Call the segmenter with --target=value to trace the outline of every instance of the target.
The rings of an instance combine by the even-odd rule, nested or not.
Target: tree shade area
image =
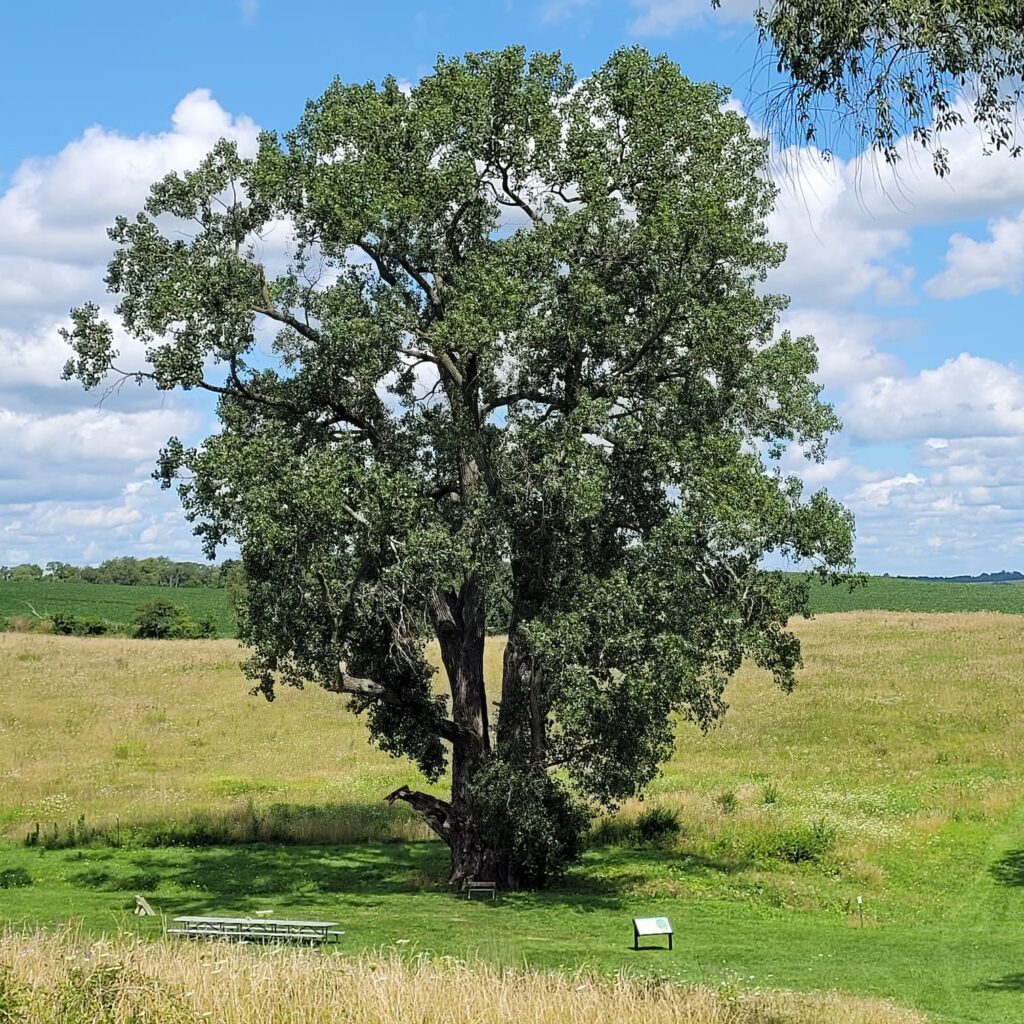
[[[1018,0],[774,0],[762,4],[756,14],[762,42],[768,46],[765,61],[790,78],[767,96],[768,113],[776,129],[795,132],[799,141],[816,142],[828,151],[845,131],[856,146],[870,146],[892,163],[900,160],[902,140],[907,137],[930,152],[938,175],[949,172],[948,154],[942,143],[943,134],[970,121],[978,126],[986,149],[1005,149],[1018,156],[1017,113],[1024,67],[1024,9]]]
[[[440,62],[416,87],[332,84],[285,136],[264,133],[254,159],[221,141],[196,170],[155,183],[143,213],[116,221],[107,282],[125,330],[146,348],[146,365],[121,366],[112,329],[93,304],[72,311],[70,375],[90,388],[115,375],[217,394],[221,430],[193,449],[172,438],[160,459],[160,475],[179,495],[210,555],[229,538],[239,545],[245,578],[238,630],[251,652],[245,671],[269,699],[281,685],[317,684],[349,698],[384,751],[412,758],[429,780],[451,768],[450,800],[400,787],[390,797],[412,805],[451,849],[453,885],[474,877],[510,888],[544,885],[577,857],[590,812],[639,793],[671,750],[677,715],[707,726],[724,712],[723,685],[747,656],[788,690],[800,661],[800,644],[785,624],[808,604],[808,580],[760,568],[770,551],[815,565],[818,578],[836,582],[851,565],[851,517],[824,492],[809,493],[776,465],[791,446],[818,460],[837,419],[819,399],[814,341],[776,330],[785,299],[760,287],[784,252],[765,235],[775,190],[765,175],[766,147],[716,86],[689,82],[669,59],[626,48],[582,81],[556,56],[511,49]],[[487,607],[508,594],[508,637],[498,702],[489,703],[483,673]],[[439,695],[425,649],[437,640],[449,694]],[[271,257],[273,236],[288,235],[287,258]]]

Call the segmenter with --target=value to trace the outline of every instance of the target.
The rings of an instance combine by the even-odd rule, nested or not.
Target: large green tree
[[[507,887],[544,884],[577,855],[589,808],[639,792],[671,750],[678,715],[707,726],[723,712],[723,683],[748,655],[790,688],[800,653],[786,620],[806,605],[806,582],[762,569],[769,552],[784,552],[833,577],[850,563],[851,519],[823,491],[807,496],[774,462],[790,444],[819,459],[835,420],[813,381],[814,342],[776,331],[784,300],[761,285],[784,252],[764,231],[774,192],[764,173],[765,149],[713,85],[690,83],[668,59],[624,49],[582,81],[557,57],[514,49],[445,60],[415,87],[332,84],[284,138],[265,133],[252,160],[221,142],[197,170],[157,182],[143,214],[115,223],[108,283],[125,329],[147,345],[148,366],[118,368],[112,329],[89,304],[72,312],[68,372],[91,388],[115,373],[217,394],[221,429],[195,449],[170,441],[158,474],[178,483],[184,506],[210,550],[233,537],[246,570],[241,635],[252,651],[245,669],[269,699],[278,685],[315,683],[349,697],[383,750],[412,758],[430,780],[452,772],[448,801],[403,787],[388,798],[410,802],[452,849],[452,880],[493,879]],[[487,605],[502,595],[511,605],[500,690],[486,690],[483,670]],[[287,232],[291,261],[274,267],[265,253]],[[436,638],[447,679],[441,688],[425,650]]]
[[[944,134],[970,120],[979,127],[983,146],[1019,155],[1018,112],[1024,76],[1024,4],[1019,0],[764,0],[756,14],[762,42],[769,46],[769,61],[790,78],[768,97],[768,111],[778,128],[796,127],[803,139],[817,141],[829,149],[835,133],[847,130],[857,144],[871,146],[892,163],[900,159],[900,141],[907,136],[931,152],[936,172],[943,176],[949,169],[948,153],[942,142]]]

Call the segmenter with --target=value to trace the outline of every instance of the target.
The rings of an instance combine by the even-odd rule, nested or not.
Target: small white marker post
[[[860,922],[860,926],[862,929],[864,924],[863,915],[863,898],[859,894],[856,898],[859,914]]]

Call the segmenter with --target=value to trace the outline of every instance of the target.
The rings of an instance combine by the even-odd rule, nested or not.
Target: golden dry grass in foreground
[[[68,934],[38,933],[28,936],[9,933],[0,938],[0,1020],[14,1024],[190,1024],[213,1020],[221,1024],[344,1024],[618,1024],[916,1024],[925,1018],[879,1000],[854,998],[830,993],[809,995],[767,992],[730,993],[719,990],[632,979],[505,970],[446,959],[411,958],[385,954],[353,958],[285,948],[256,949],[220,943],[205,945],[140,942],[129,938],[87,943]]]

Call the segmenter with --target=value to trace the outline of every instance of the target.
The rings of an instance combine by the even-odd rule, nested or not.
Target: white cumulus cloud
[[[53,155],[23,159],[0,196],[0,532],[7,547],[0,560],[10,562],[19,551],[41,562],[55,556],[76,561],[145,549],[145,545],[194,557],[198,550],[172,494],[159,494],[147,479],[158,450],[173,433],[192,441],[205,420],[204,402],[191,396],[161,394],[151,387],[129,384],[110,393],[85,393],[78,385],[60,381],[61,370],[69,353],[58,334],[70,307],[86,301],[104,302],[103,269],[112,249],[106,230],[117,214],[133,215],[144,204],[150,185],[171,171],[183,171],[198,164],[220,137],[236,141],[243,153],[254,153],[258,129],[250,118],[230,114],[204,89],[196,89],[179,101],[165,131],[128,136],[95,125]],[[139,364],[139,345],[118,331],[115,341],[127,365]]]
[[[959,233],[951,235],[945,261],[946,268],[926,284],[927,292],[934,297],[945,299],[961,298],[985,291],[1002,288],[1017,292],[1024,280],[1024,211],[1015,217],[997,219],[989,222],[989,238],[983,242]]]
[[[903,325],[868,315],[811,307],[801,307],[788,312],[783,316],[781,326],[797,336],[812,335],[817,343],[819,366],[817,379],[828,388],[839,389],[851,384],[901,372],[903,366],[897,357],[880,349],[878,345],[900,335]]]
[[[884,376],[852,386],[839,408],[847,428],[862,439],[874,441],[910,440],[937,437],[999,436],[1024,434],[1024,375],[1003,363],[964,353],[938,366],[907,377]]]

